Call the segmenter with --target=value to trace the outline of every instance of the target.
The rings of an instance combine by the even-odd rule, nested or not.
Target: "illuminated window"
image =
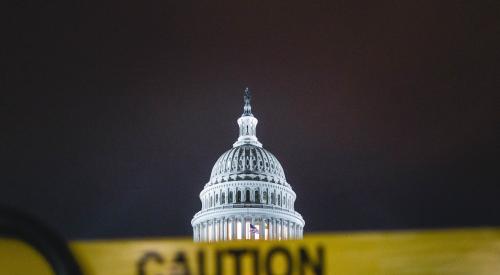
[[[215,241],[218,241],[219,239],[219,231],[220,229],[218,223],[215,223]]]
[[[236,226],[236,233],[237,237],[236,235],[237,238],[235,239],[240,240],[242,239],[242,237],[241,231],[242,225],[241,221],[237,221]]]
[[[265,223],[264,232],[264,239],[267,240],[269,239],[269,224],[268,220],[265,220],[264,225]]]
[[[281,240],[281,224],[277,223],[277,236],[278,238],[276,239]]]
[[[208,236],[207,240],[209,241],[213,241],[212,238],[212,225],[208,224],[210,225],[206,225],[208,226]]]
[[[250,222],[245,222],[245,238],[246,240],[250,240],[251,239],[250,226]]]
[[[259,224],[255,225],[255,226],[257,230],[257,231],[254,235],[256,240],[257,240],[261,239],[260,232],[260,224]]]

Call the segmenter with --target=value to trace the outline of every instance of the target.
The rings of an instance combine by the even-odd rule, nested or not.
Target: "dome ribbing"
[[[208,185],[231,181],[248,179],[249,180],[264,181],[283,185],[287,185],[285,175],[282,166],[273,154],[261,147],[247,144],[232,148],[221,155],[214,165]]]

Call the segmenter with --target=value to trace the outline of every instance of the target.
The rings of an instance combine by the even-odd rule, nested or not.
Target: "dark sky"
[[[248,85],[253,92],[253,112],[259,120],[258,135],[261,142],[280,159],[290,184],[298,195],[296,208],[306,219],[306,232],[499,225],[499,151],[500,26],[496,1],[284,1],[200,1],[195,4],[184,1],[118,1],[114,3],[58,0],[54,1],[14,1],[7,5],[1,47],[0,102],[1,149],[0,203],[32,213],[69,238],[87,238],[191,235],[190,220],[201,205],[197,196],[208,180],[213,163],[237,138],[236,119],[241,115],[243,88]]]

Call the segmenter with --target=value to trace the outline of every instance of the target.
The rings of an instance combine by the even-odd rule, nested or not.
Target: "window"
[[[242,235],[241,233],[243,224],[242,223],[239,219],[236,224],[236,238],[237,240],[241,240],[242,239]]]
[[[215,204],[219,203],[218,202],[218,198],[219,200],[218,194],[216,194],[215,199]]]
[[[267,205],[268,201],[268,195],[267,191],[264,191],[263,194],[263,199],[264,203],[266,203]]]
[[[233,203],[233,192],[231,191],[229,192],[228,203]]]
[[[271,196],[271,204],[275,205],[276,204],[275,199],[276,201],[275,194],[276,193],[272,193]]]
[[[225,193],[222,193],[221,198],[221,204],[225,204]]]
[[[250,203],[250,190],[246,190],[246,195],[245,193],[246,198],[245,199],[247,203]]]
[[[278,195],[278,206],[281,206],[281,197],[282,196]]]
[[[256,190],[255,193],[255,201],[256,203],[260,203],[260,194],[258,190]]]
[[[210,202],[209,206],[212,207],[212,197],[210,197]]]
[[[241,191],[237,191],[236,200],[237,203],[241,203]]]

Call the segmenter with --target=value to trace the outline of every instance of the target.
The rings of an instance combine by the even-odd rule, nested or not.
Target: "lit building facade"
[[[263,148],[256,135],[256,128],[258,121],[252,114],[250,102],[250,94],[247,87],[244,97],[244,112],[237,122],[239,126],[239,136],[232,148],[221,155],[213,167],[209,182],[204,187],[199,196],[203,208],[195,214],[191,222],[193,229],[193,238],[195,242],[213,242],[231,240],[277,240],[302,239],[305,222],[300,214],[294,210],[296,195],[286,180],[283,168],[275,156]]]

